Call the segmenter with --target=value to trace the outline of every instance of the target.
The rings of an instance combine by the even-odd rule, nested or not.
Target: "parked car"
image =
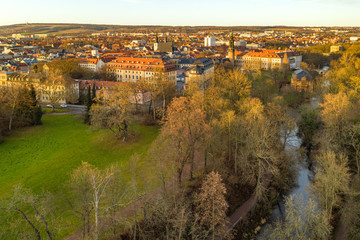
[[[47,105],[45,106],[51,108],[53,107],[51,104],[49,104]]]
[[[69,107],[65,104],[61,104],[60,107],[65,108]]]

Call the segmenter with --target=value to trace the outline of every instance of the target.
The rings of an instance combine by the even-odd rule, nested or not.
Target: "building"
[[[90,71],[96,72],[100,70],[102,67],[106,66],[106,62],[105,64],[100,58],[82,58],[84,59],[79,59],[79,66]]]
[[[246,43],[246,48],[251,49],[258,49],[262,47],[263,46],[258,43],[248,43],[247,45]]]
[[[168,42],[167,38],[166,36],[164,42],[159,42],[158,36],[156,34],[156,37],[154,45],[154,52],[160,52],[173,53],[173,44],[172,42]]]
[[[339,52],[339,51],[343,51],[343,47],[340,45],[334,45],[330,47],[330,53]]]
[[[259,50],[255,51],[249,52],[242,54],[236,56],[235,66],[239,68],[257,69],[261,69],[266,70],[280,68],[284,64],[288,64],[290,69],[299,68],[301,64],[302,60],[302,55],[297,52],[288,51],[270,50]]]
[[[196,60],[190,65],[190,67],[188,71],[188,78],[185,80],[186,82],[200,79],[207,80],[213,75],[214,71],[214,61],[208,58],[201,58]]]
[[[40,80],[39,76],[35,74],[27,73],[4,72],[0,72],[0,87],[10,88],[13,87],[25,87],[30,88],[31,84],[37,92],[37,98],[40,103],[50,103],[49,95],[54,96],[60,98],[57,104],[64,104],[68,102],[67,96],[72,99],[71,102],[76,102],[80,96],[78,95],[79,89],[79,83],[73,79],[70,86],[74,94],[70,95],[66,94],[66,86],[60,84],[48,85],[44,85]]]
[[[215,36],[206,36],[204,40],[204,46],[207,47],[212,47],[216,45],[216,40]]]
[[[42,38],[46,38],[50,35],[46,34],[36,34],[32,35],[33,38],[38,39]]]
[[[124,82],[104,81],[90,80],[79,80],[79,95],[82,96],[86,96],[88,93],[88,88],[92,89],[95,88],[95,93],[96,93],[101,90],[105,91],[105,95],[107,95],[111,94],[111,90],[112,92],[115,87],[120,87],[125,84],[127,84],[128,83]],[[144,104],[150,102],[151,98],[150,92],[146,92],[142,90],[139,85],[139,89],[135,95],[131,96],[130,101],[131,103]]]
[[[313,90],[313,81],[311,76],[308,72],[301,69],[298,69],[300,70],[296,70],[292,75],[291,80],[291,87],[298,91],[308,91],[312,92]]]
[[[359,37],[355,36],[351,36],[353,37],[350,37],[350,41],[353,43],[359,40]]]
[[[137,82],[141,80],[149,79],[154,77],[158,74],[163,74],[166,79],[176,84],[177,70],[176,65],[169,61],[163,59],[157,58],[146,58],[124,57],[120,57],[112,61],[107,64],[107,71],[114,74],[119,82]]]
[[[242,47],[246,47],[247,45],[245,41],[235,41],[234,44],[235,46]]]

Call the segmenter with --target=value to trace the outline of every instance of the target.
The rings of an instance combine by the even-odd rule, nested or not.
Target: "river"
[[[265,238],[264,233],[265,229],[269,227],[272,224],[279,220],[283,221],[285,217],[285,197],[293,196],[295,200],[296,199],[301,199],[301,203],[305,205],[309,199],[309,194],[307,190],[310,186],[310,179],[313,179],[314,174],[309,168],[309,164],[307,160],[307,154],[301,153],[302,138],[298,136],[298,126],[291,133],[291,134],[287,140],[285,150],[288,157],[294,160],[297,176],[296,185],[284,194],[278,198],[278,203],[272,214],[269,217],[266,223],[262,226],[256,239]],[[306,107],[315,108],[318,106],[318,98],[313,98],[311,102],[305,105]],[[291,112],[290,114],[298,121],[300,116],[298,112]]]

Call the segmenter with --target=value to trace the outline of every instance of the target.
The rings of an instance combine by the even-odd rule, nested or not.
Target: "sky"
[[[22,23],[79,23],[125,25],[159,25],[182,26],[275,26],[281,25],[294,26],[360,26],[360,0],[176,0],[58,0],[18,0],[14,1],[0,0],[0,25],[6,25]]]

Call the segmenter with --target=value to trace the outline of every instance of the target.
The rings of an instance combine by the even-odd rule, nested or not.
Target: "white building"
[[[206,38],[205,36],[204,42],[204,46],[207,47],[211,47],[215,46],[216,42],[216,40],[215,36],[207,36]]]
[[[241,46],[246,47],[246,42],[244,41],[234,41],[234,45],[237,46]]]
[[[355,42],[359,40],[359,37],[353,36],[354,37],[350,37],[350,41],[353,42]]]
[[[46,38],[50,35],[46,34],[36,34],[32,35],[33,38],[38,39],[42,38]]]
[[[98,50],[91,50],[91,55],[94,57],[100,56]]]
[[[85,59],[80,59],[79,62],[79,66],[85,69],[95,72],[99,71],[102,67],[106,66],[106,62],[105,64],[101,59],[97,58],[87,58]]]

